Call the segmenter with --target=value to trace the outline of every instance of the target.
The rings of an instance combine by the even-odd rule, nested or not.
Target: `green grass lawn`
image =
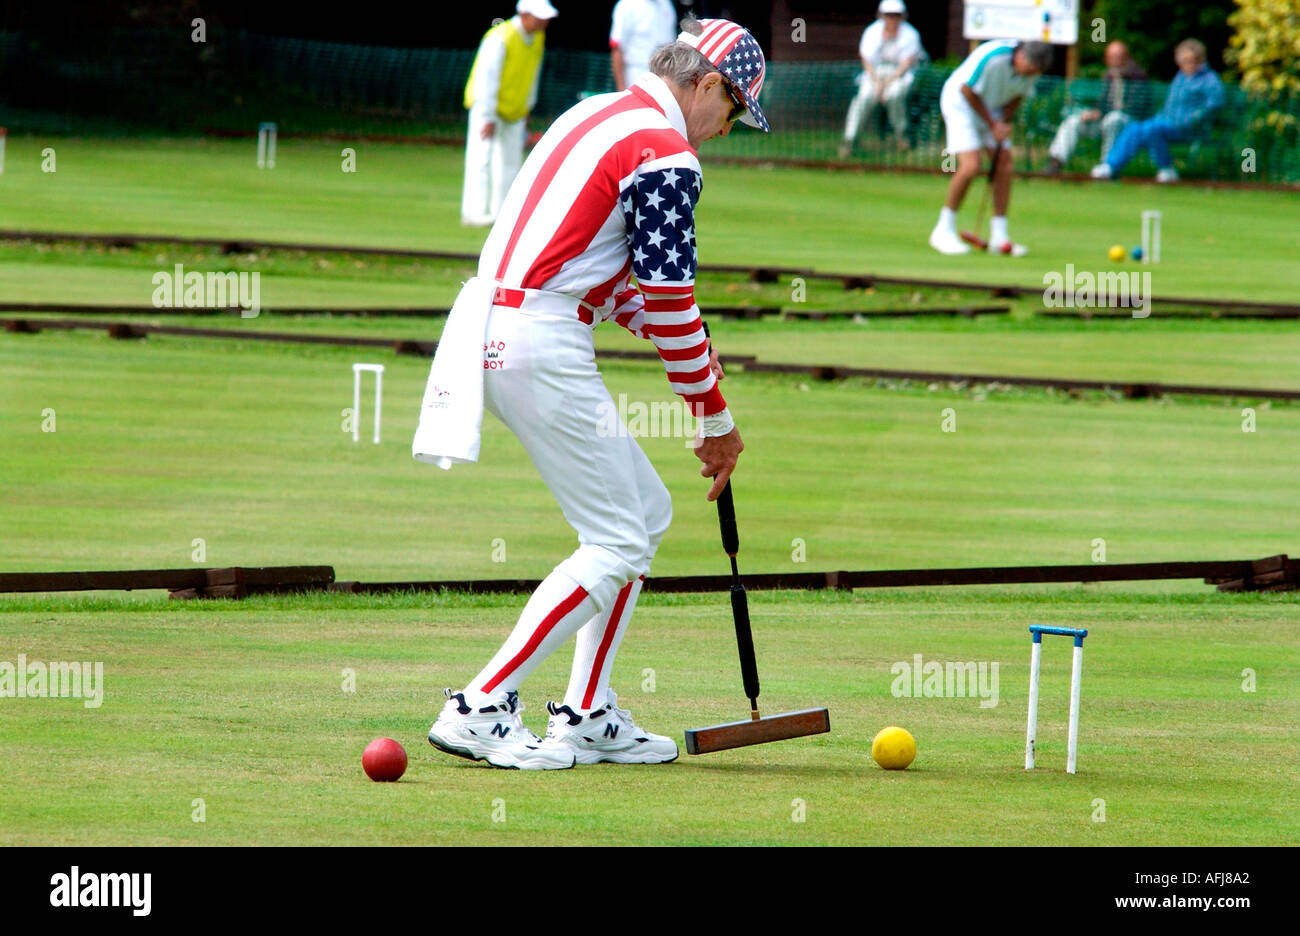
[[[148,306],[155,288],[153,274],[180,264],[187,270],[218,271],[257,270],[260,274],[262,311],[299,307],[335,307],[450,306],[464,280],[475,274],[477,263],[450,259],[410,258],[352,253],[340,254],[266,248],[226,255],[221,248],[151,241],[132,248],[97,243],[0,241],[0,266],[9,287],[0,301],[141,305]],[[796,298],[791,280],[757,283],[742,274],[704,271],[697,281],[697,295],[704,306],[762,305],[767,307],[853,309],[906,309],[976,305],[1023,305],[1026,315],[1039,300],[991,300],[989,290],[883,285],[846,291],[838,280],[806,279]]]
[[[1300,765],[1300,675],[1295,594],[1221,595],[1196,581],[1132,584],[751,595],[766,711],[829,705],[831,735],[643,768],[594,768],[543,776],[495,771],[435,754],[423,740],[443,686],[464,684],[512,627],[521,597],[323,595],[177,604],[153,595],[0,596],[0,660],[103,661],[106,685],[100,709],[72,700],[0,699],[0,843],[865,843],[1292,844],[1300,839],[1295,778]],[[442,472],[409,457],[428,361],[387,350],[53,331],[0,335],[0,571],[321,564],[359,581],[541,577],[574,548],[574,537],[515,438],[489,417],[479,465]],[[743,573],[1090,562],[1101,539],[1109,562],[1247,558],[1296,551],[1300,407],[1228,399],[1153,399],[752,374],[736,368],[723,386],[747,445],[735,478]],[[1156,270],[1155,292],[1285,300],[1299,270],[1292,194],[1026,183],[1017,188],[1014,232],[1036,248],[1028,265],[986,256],[944,261],[923,244],[943,187],[937,178],[710,166],[700,215],[701,259],[1036,283],[1069,261],[1104,269],[1104,248],[1134,238],[1141,207],[1165,210],[1166,262]],[[275,172],[256,171],[250,143],[57,139],[58,173],[35,170],[41,140],[17,137],[0,180],[0,228],[127,231],[476,250],[483,235],[456,224],[460,154],[435,148],[365,145],[354,177],[338,173],[334,145],[286,140]],[[1295,387],[1300,323],[1137,320],[1079,323],[1038,319],[1030,296],[1006,319],[801,323],[717,321],[713,336],[725,354],[810,363]],[[469,270],[463,264],[283,253],[231,257],[167,244],[130,249],[0,244],[0,301],[149,303],[152,272],[178,263],[264,271],[264,300],[273,305],[446,305]],[[615,667],[615,688],[645,726],[680,738],[681,730],[745,715],[726,598],[648,594]],[[640,439],[674,498],[674,520],[651,575],[726,572],[714,509],[683,437]],[[1022,771],[1029,623],[1087,626],[1079,775],[1063,775],[1069,644],[1045,649],[1040,771]],[[925,660],[999,663],[1000,701],[893,696],[892,663]],[[440,321],[266,315],[252,320],[145,315],[147,321],[436,339]],[[383,444],[371,445],[368,384],[359,445],[343,429],[355,360],[385,363]],[[671,398],[659,362],[603,361],[610,392],[634,404]],[[811,284],[808,305],[953,303],[971,295],[945,289],[856,292]],[[402,784],[370,784],[358,764],[364,743],[383,734],[401,740],[412,760]],[[702,277],[701,303],[787,305],[789,285]],[[890,723],[911,729],[921,752],[907,773],[883,773],[869,759],[871,736]],[[526,721],[540,728],[544,700],[561,692],[570,663],[562,651],[525,686]],[[608,324],[596,332],[602,348],[649,348]],[[1243,407],[1254,406],[1255,432],[1243,432]]]
[[[0,658],[102,660],[107,700],[92,712],[72,700],[8,700],[0,708],[4,842],[873,843],[1282,843],[1296,840],[1296,595],[1222,595],[1190,583],[752,596],[768,711],[825,703],[834,711],[832,736],[612,774],[603,768],[558,777],[504,774],[436,755],[421,741],[442,685],[463,683],[511,626],[520,598],[321,597],[175,605],[152,597],[9,596],[0,601]],[[347,351],[165,339],[123,344],[92,334],[53,334],[0,341],[4,491],[0,498],[0,569],[190,566],[194,537],[206,540],[206,565],[323,562],[356,579],[541,576],[573,540],[513,438],[489,420],[481,465],[444,474],[409,460],[409,439],[427,362],[391,359],[384,444],[354,444],[340,430],[338,409],[351,403]],[[895,390],[739,374],[728,381],[749,444],[736,483],[745,571],[1087,561],[1099,536],[1111,561],[1243,557],[1294,549],[1296,409],[1261,410],[1261,431],[1242,434],[1237,409],[1223,404],[1059,398],[1040,393]],[[646,725],[668,732],[743,716],[725,599],[648,595],[616,669],[615,682]],[[1088,626],[1081,774],[1062,775],[1068,648],[1050,645],[1042,706],[1042,771],[1020,770],[1028,623]],[[661,575],[725,570],[713,514],[681,439],[643,439],[676,499],[676,518],[655,565]],[[975,699],[896,699],[889,666],[919,653],[927,660],[999,662],[1001,703],[983,710]],[[370,785],[357,768],[360,748],[378,734],[401,739],[413,760],[398,787]],[[916,734],[922,754],[906,775],[884,774],[868,760],[874,731],[898,722]],[[610,388],[638,400],[665,395],[657,363],[608,365]],[[560,693],[568,666],[560,653],[526,687],[532,726],[546,696]],[[940,432],[943,408],[958,413],[958,432]],[[357,671],[357,693],[341,691],[344,667]],[[39,431],[45,407],[56,410],[56,432]],[[1258,692],[1242,692],[1243,670],[1258,672]],[[507,562],[491,561],[495,538],[506,540]],[[203,799],[207,821],[192,823],[193,800]],[[796,539],[805,541],[807,563],[793,562]],[[640,691],[651,668],[656,692]],[[500,799],[508,820],[491,821]]]
[[[1032,317],[1037,295],[1009,302],[966,290],[882,286],[869,290],[844,291],[838,283],[809,281],[803,308],[872,310],[996,304],[1010,305],[1008,316],[847,319],[823,322],[743,321],[713,317],[712,331],[724,355],[755,355],[764,361],[1065,378],[1156,381],[1286,389],[1300,388],[1295,362],[1300,356],[1300,321],[1234,321],[1164,318],[1079,321]],[[217,250],[157,244],[131,249],[81,245],[11,244],[0,251],[0,277],[9,278],[0,301],[150,305],[153,273],[180,264],[188,270],[259,270],[262,313],[256,318],[168,313],[113,317],[159,324],[431,340],[440,336],[444,318],[273,314],[273,310],[298,307],[448,307],[473,266],[465,263],[267,251],[230,257]],[[788,283],[756,284],[734,275],[705,274],[696,291],[705,307],[745,305],[794,308]],[[648,350],[651,346],[608,324],[596,330],[598,348]],[[0,315],[40,318],[42,313],[0,311]]]
[[[914,322],[879,320],[801,323],[732,321],[718,318],[710,326],[725,366],[732,357],[754,355],[762,362],[848,366],[974,374],[1156,382],[1287,390],[1300,389],[1300,373],[1294,365],[1300,353],[1300,328],[1257,322],[1197,323],[1171,321],[1136,327],[1123,323],[1040,321],[1028,325],[996,319]],[[144,324],[385,339],[436,340],[442,332],[443,318],[317,315],[263,315],[249,320],[234,316],[127,315],[97,316],[90,321],[134,321]],[[652,345],[611,324],[596,330],[596,345],[599,350],[653,353]],[[28,319],[67,318],[70,314],[0,313]],[[346,353],[390,360],[390,351],[360,349]]]
[[[103,661],[103,705],[88,710],[79,699],[7,699],[0,707],[2,844],[814,844],[1294,844],[1300,837],[1300,802],[1293,779],[1300,764],[1300,656],[1294,638],[1295,596],[1143,596],[1111,590],[1061,587],[1050,592],[935,590],[824,595],[756,594],[751,600],[767,712],[824,704],[831,710],[832,734],[642,767],[596,766],[545,774],[494,770],[437,753],[423,739],[447,685],[459,685],[481,665],[513,623],[518,600],[437,597],[255,599],[243,604],[96,601],[87,611],[68,598],[0,603],[0,659]],[[726,599],[646,597],[615,665],[614,686],[643,725],[681,740],[682,730],[745,716]],[[1086,627],[1078,774],[1064,774],[1070,649],[1065,640],[1044,647],[1038,770],[1022,770],[1030,622]],[[927,661],[997,664],[998,704],[982,708],[980,698],[896,698],[892,666],[917,655]],[[371,784],[360,768],[361,749],[376,736],[396,737],[408,750],[409,770],[398,784]],[[874,732],[891,723],[906,726],[918,740],[918,759],[905,773],[886,773],[869,758]],[[526,723],[541,731],[544,700],[562,694],[569,663],[563,650],[544,664],[525,686]],[[1242,691],[1246,669],[1256,671],[1256,691]],[[345,668],[355,673],[355,692],[344,691]],[[192,821],[200,798],[205,822]]]
[[[700,263],[763,263],[840,271],[1017,283],[1042,288],[1044,271],[1112,269],[1105,252],[1114,243],[1130,247],[1140,241],[1140,212],[1151,207],[1164,213],[1164,258],[1153,272],[1153,293],[1293,301],[1292,286],[1300,276],[1300,229],[1293,222],[1300,194],[1173,187],[1071,184],[1035,179],[1018,181],[1012,203],[1012,233],[1034,250],[1023,261],[988,255],[945,258],[925,245],[943,199],[946,179],[934,176],[706,165],[705,187],[698,213]],[[275,170],[256,170],[253,141],[48,139],[21,136],[10,139],[6,171],[0,181],[0,221],[3,227],[45,230],[149,233],[477,251],[486,234],[458,223],[463,154],[454,148],[358,143],[356,173],[341,172],[341,143],[283,140]],[[40,150],[55,147],[57,172],[42,173]],[[979,192],[973,191],[963,212],[963,222],[972,226]]]
[[[1021,262],[999,257],[941,258],[924,243],[943,185],[938,177],[710,165],[699,215],[701,262],[809,265],[824,269],[1037,285],[1069,263],[1096,273],[1117,268],[1104,258],[1108,244],[1136,239],[1138,210],[1155,205],[1166,212],[1165,260],[1151,270],[1155,295],[1200,295],[1286,301],[1300,273],[1295,194],[1160,187],[1084,186],[1025,179],[1016,191],[1015,231],[1036,250]],[[354,175],[340,172],[333,144],[288,139],[276,170],[257,171],[250,146],[240,141],[39,139],[11,139],[8,170],[0,179],[0,224],[8,228],[146,232],[476,251],[485,234],[458,225],[459,151],[436,147],[365,144]],[[1058,377],[1203,383],[1229,386],[1295,388],[1300,322],[1185,321],[1154,318],[1082,323],[1035,319],[1043,300],[1032,292],[1015,301],[1010,319],[851,321],[815,323],[715,322],[715,335],[724,354],[755,355],[767,361]],[[468,263],[264,251],[226,256],[214,249],[148,243],[139,249],[11,243],[0,244],[0,301],[150,304],[153,274],[179,263],[190,269],[259,271],[263,306],[447,306],[474,267]],[[872,309],[989,303],[987,293],[891,287],[846,291],[836,283],[809,281],[800,296],[791,281],[756,285],[736,276],[705,274],[697,290],[700,304]],[[429,339],[441,332],[441,320],[302,318],[269,315],[260,320],[204,319],[204,324]],[[608,325],[596,331],[601,347],[647,347]],[[38,150],[48,142],[56,148],[58,172],[40,173]],[[190,323],[186,316],[149,316],[150,321]],[[1132,232],[1113,220],[1126,212],[1133,214]]]
[[[409,447],[430,362],[389,352],[161,337],[123,343],[96,333],[0,334],[0,472],[7,481],[0,495],[0,569],[171,567],[190,564],[193,539],[205,540],[208,565],[327,563],[343,578],[538,577],[573,548],[572,535],[513,436],[488,417],[480,465],[444,472],[411,460]],[[1107,539],[1109,561],[1251,557],[1295,549],[1300,407],[1259,405],[1254,433],[1243,432],[1241,406],[1219,401],[1158,400],[1119,402],[1097,395],[1081,400],[1029,391],[886,390],[856,381],[829,383],[737,372],[724,383],[747,446],[735,481],[748,569],[793,571],[793,540],[803,539],[812,569],[1087,562],[1094,537]],[[677,502],[674,530],[660,549],[656,569],[663,574],[689,574],[717,564],[716,524],[694,456],[680,437],[642,440]],[[385,362],[383,444],[353,444],[341,412],[352,405],[352,361]],[[632,402],[670,398],[660,363],[608,362],[603,367],[611,392]],[[507,540],[507,563],[491,563],[492,540]],[[943,411],[954,410],[957,431],[942,432]],[[369,395],[363,403],[363,439],[370,433]],[[42,431],[46,409],[54,410],[54,432]]]

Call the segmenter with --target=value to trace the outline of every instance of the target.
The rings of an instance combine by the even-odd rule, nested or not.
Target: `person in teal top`
[[[1027,254],[1027,248],[1009,240],[1007,214],[1013,170],[1011,151],[1014,116],[1021,101],[1033,92],[1036,77],[1048,68],[1054,59],[1050,44],[997,39],[979,45],[945,82],[939,99],[946,132],[945,159],[957,159],[939,219],[929,238],[930,245],[945,255],[965,254],[970,248],[957,231],[957,213],[972,181],[979,175],[984,152],[994,161],[993,190],[993,211],[987,248],[995,253],[1018,257]]]

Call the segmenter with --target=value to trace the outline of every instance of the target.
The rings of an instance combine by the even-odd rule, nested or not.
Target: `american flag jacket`
[[[608,319],[653,342],[664,364],[672,390],[683,398],[697,415],[713,416],[727,407],[709,366],[707,341],[693,293],[697,262],[694,211],[703,184],[697,155],[688,143],[684,118],[665,81],[649,73],[624,92],[589,97],[559,117],[530,154],[513,183],[481,254],[478,276],[497,282],[503,290],[541,290],[573,297],[576,315],[590,325]]]

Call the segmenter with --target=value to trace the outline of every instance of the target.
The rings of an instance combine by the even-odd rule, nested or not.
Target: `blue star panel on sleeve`
[[[697,263],[694,240],[694,210],[701,188],[699,174],[687,167],[640,172],[625,191],[621,200],[633,261],[633,272],[639,282],[650,284],[657,282],[693,282]]]

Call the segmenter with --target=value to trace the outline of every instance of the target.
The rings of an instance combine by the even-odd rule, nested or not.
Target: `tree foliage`
[[[1293,0],[1236,0],[1238,8],[1227,20],[1233,31],[1225,58],[1239,72],[1242,89],[1266,98],[1271,108],[1264,118],[1264,124],[1283,137],[1293,138],[1297,129],[1296,104],[1300,97],[1300,9]]]

